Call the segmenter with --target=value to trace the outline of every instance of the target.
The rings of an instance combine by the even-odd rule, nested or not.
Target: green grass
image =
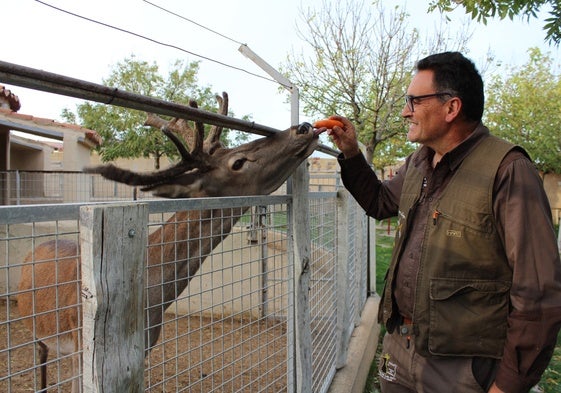
[[[382,291],[384,282],[384,277],[390,261],[393,247],[393,235],[387,235],[387,225],[384,225],[384,229],[377,229],[376,248],[376,289],[379,294]],[[381,351],[381,340],[385,331],[383,326],[379,337],[380,339],[378,343],[376,355],[371,365],[369,374],[365,386],[364,393],[379,393],[379,385],[377,369],[379,356]]]
[[[381,225],[377,230],[376,247],[376,286],[378,294],[382,291],[383,287],[384,276],[390,261],[393,244],[393,237],[387,235],[387,222],[384,222],[383,229]],[[549,365],[543,375],[539,386],[544,393],[557,393],[561,392],[561,334],[559,334],[553,356]],[[379,393],[379,384],[377,374],[377,368],[381,347],[382,332],[380,335],[380,340],[378,344],[376,356],[371,366],[368,378],[363,393]],[[392,228],[394,227],[392,222]]]
[[[557,344],[552,358],[549,365],[542,376],[541,382],[539,385],[543,388],[545,393],[553,393],[561,391],[561,334],[558,335]]]

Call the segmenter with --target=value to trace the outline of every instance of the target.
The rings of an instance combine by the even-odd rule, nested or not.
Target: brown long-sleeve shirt
[[[537,383],[550,360],[561,324],[561,264],[551,217],[550,206],[537,170],[524,153],[515,149],[507,154],[499,168],[494,182],[493,207],[497,228],[513,273],[510,295],[511,309],[509,317],[506,343],[496,378],[497,385],[503,390],[510,393],[527,392],[531,386]],[[397,215],[401,190],[408,166],[415,164],[424,171],[426,180],[420,203],[416,210],[408,240],[399,262],[394,292],[395,299],[401,313],[408,318],[412,315],[421,248],[429,203],[440,195],[463,160],[480,140],[490,131],[481,124],[474,131],[471,136],[443,157],[433,170],[431,163],[434,152],[429,148],[424,147],[418,162],[412,164],[410,156],[393,178],[386,181],[380,181],[371,169],[362,154],[348,159],[339,158],[342,174],[343,183],[370,217],[381,219]]]

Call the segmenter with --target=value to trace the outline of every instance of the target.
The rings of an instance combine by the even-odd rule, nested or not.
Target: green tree
[[[440,26],[432,38],[423,43],[417,30],[409,27],[407,14],[396,5],[389,12],[376,0],[373,6],[360,1],[350,0],[346,2],[324,3],[320,10],[307,9],[302,12],[303,26],[298,28],[298,34],[312,51],[289,55],[282,69],[289,79],[299,86],[303,111],[308,117],[317,118],[338,114],[348,117],[356,126],[360,141],[366,146],[366,158],[378,168],[393,164],[399,158],[403,157],[414,148],[405,138],[405,127],[401,115],[407,86],[410,80],[414,61],[430,52],[451,45],[460,50],[468,39],[467,28],[451,41],[447,39],[448,32]]]
[[[78,122],[85,127],[97,131],[103,139],[103,143],[99,148],[99,153],[103,161],[110,161],[119,158],[153,157],[155,169],[159,169],[161,158],[166,157],[172,158],[177,156],[177,150],[160,131],[144,125],[147,113],[117,106],[86,102],[77,106],[76,114],[67,109],[63,110],[62,117],[67,121]],[[132,55],[115,65],[108,78],[101,81],[104,85],[151,97],[182,104],[187,104],[191,98],[199,102],[199,108],[211,111],[215,111],[217,104],[210,87],[198,87],[197,82],[198,62],[193,62],[186,64],[182,61],[178,60],[171,66],[167,78],[160,76],[158,64],[138,60]],[[246,134],[237,133],[237,140],[247,138]],[[227,144],[228,133],[226,129],[222,136]]]
[[[463,6],[467,14],[471,14],[471,18],[486,24],[488,18],[492,18],[498,16],[501,20],[507,18],[512,19],[518,15],[528,19],[537,17],[537,12],[550,6],[549,17],[544,20],[545,23],[543,27],[546,33],[545,40],[558,46],[561,41],[561,3],[557,0],[502,0],[498,1],[494,0],[482,0],[478,1],[470,0],[433,0],[429,6],[429,11],[433,11],[438,8],[441,12],[451,12],[459,6]]]
[[[545,174],[550,173],[561,173],[561,140],[559,133],[561,122],[561,76],[553,72],[553,60],[547,55],[542,54],[538,48],[529,48],[529,61],[518,69],[510,68],[505,76],[495,75],[487,88],[487,107],[485,121],[493,133],[521,146],[527,150],[539,170]]]

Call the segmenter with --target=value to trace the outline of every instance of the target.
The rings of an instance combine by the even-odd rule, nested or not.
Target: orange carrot
[[[323,120],[319,120],[317,121],[313,124],[314,128],[320,128],[324,127],[328,129],[332,129],[336,126],[338,126],[342,128],[344,125],[341,121],[329,119],[325,119]]]

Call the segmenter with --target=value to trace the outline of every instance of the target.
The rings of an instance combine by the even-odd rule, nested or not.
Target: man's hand
[[[341,116],[332,116],[328,119],[337,120],[343,123],[343,127],[334,126],[332,130],[328,130],[328,134],[346,158],[350,158],[361,153],[358,145],[358,141],[354,125],[346,118]]]

